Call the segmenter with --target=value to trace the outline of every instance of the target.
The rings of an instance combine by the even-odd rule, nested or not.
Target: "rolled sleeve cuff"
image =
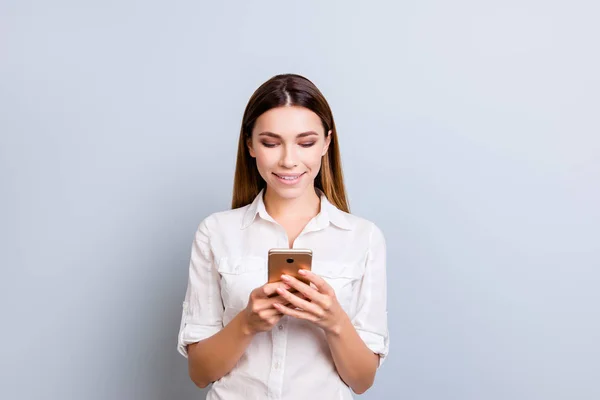
[[[178,341],[178,352],[186,358],[188,358],[187,345],[198,342],[207,338],[217,333],[222,329],[222,325],[205,325],[189,324],[185,324],[179,336]]]
[[[369,349],[380,356],[379,362],[379,366],[382,365],[389,351],[389,336],[367,331],[361,329],[357,329],[357,332],[363,341]]]

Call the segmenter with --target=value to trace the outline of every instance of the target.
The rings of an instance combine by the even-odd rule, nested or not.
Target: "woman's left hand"
[[[348,317],[338,301],[334,290],[324,279],[310,271],[306,270],[300,270],[299,273],[308,279],[316,288],[312,287],[297,279],[288,275],[282,275],[282,281],[292,288],[297,290],[302,297],[298,296],[283,288],[278,288],[278,293],[290,303],[292,308],[276,303],[273,305],[283,314],[293,317],[310,321],[314,323],[323,329],[328,333],[339,333],[343,320]]]

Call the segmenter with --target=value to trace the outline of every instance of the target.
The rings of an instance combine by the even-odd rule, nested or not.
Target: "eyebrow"
[[[281,138],[281,136],[275,133],[267,131],[263,132],[262,132],[257,136],[267,136],[275,138]],[[312,131],[306,131],[308,132],[299,133],[296,137],[298,138],[305,137],[313,135],[318,135],[316,132]]]

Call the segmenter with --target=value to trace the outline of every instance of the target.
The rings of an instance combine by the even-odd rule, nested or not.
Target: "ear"
[[[323,149],[322,156],[325,156],[328,150],[329,146],[331,142],[332,132],[330,129],[325,139],[325,144]]]
[[[246,140],[246,144],[248,148],[250,156],[253,158],[256,158],[255,152],[253,148],[252,142],[252,138],[251,137]]]

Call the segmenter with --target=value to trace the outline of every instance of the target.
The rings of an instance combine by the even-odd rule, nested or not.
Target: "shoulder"
[[[383,230],[374,222],[370,220],[363,217],[352,214],[347,213],[340,211],[351,225],[354,231],[360,233],[366,237],[370,243],[380,241],[385,241],[385,236]]]
[[[366,218],[357,215],[344,212],[345,211],[338,210],[339,213],[349,222],[353,229],[354,229],[372,234],[373,233],[383,234],[383,233],[379,226],[374,222]]]
[[[205,217],[200,223],[198,229],[204,231],[207,235],[226,232],[232,229],[239,229],[242,225],[243,219],[250,205],[234,209],[215,212]]]

